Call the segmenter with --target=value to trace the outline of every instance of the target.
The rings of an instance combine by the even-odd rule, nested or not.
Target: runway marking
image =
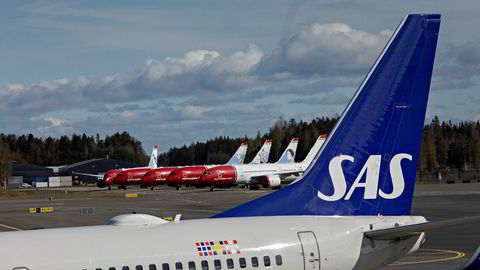
[[[445,258],[435,259],[426,260],[409,262],[402,262],[390,264],[390,266],[400,266],[409,265],[422,264],[440,262],[454,260],[459,259],[467,255],[463,252],[450,250],[432,249],[421,249],[418,251],[427,251],[452,254],[453,256]],[[417,254],[420,255],[424,255],[422,254]]]
[[[200,201],[195,201],[187,199],[179,199],[177,200],[185,202],[190,203],[200,204],[204,202]]]
[[[17,231],[21,231],[21,229],[14,227],[3,224],[0,224],[0,227],[6,228],[12,230]]]

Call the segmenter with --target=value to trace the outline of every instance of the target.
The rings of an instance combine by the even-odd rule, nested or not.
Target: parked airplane
[[[274,164],[266,164],[226,165],[213,167],[206,170],[199,180],[202,186],[210,186],[211,190],[215,187],[219,187],[223,188],[238,185],[247,185],[252,189],[257,189],[261,186],[268,188],[275,188],[279,187],[283,181],[295,179],[303,173],[310,164],[326,139],[326,135],[320,135],[315,143],[303,161],[299,163],[293,163],[295,153],[291,154],[291,149],[287,148],[278,162]],[[288,160],[285,156],[290,155],[290,163],[283,163]],[[292,142],[295,140],[295,149],[298,142],[296,137]]]
[[[172,171],[175,171],[180,168],[194,168],[198,166],[181,167],[175,166],[171,167],[160,167],[154,170],[150,169],[142,169],[129,171],[125,171],[120,173],[115,177],[114,182],[116,184],[121,188],[126,189],[126,185],[137,185],[139,184],[143,187],[149,187],[153,190],[153,186],[160,185],[166,183],[166,179]],[[243,164],[248,146],[248,142],[243,142],[234,154],[230,159],[227,164]]]
[[[77,175],[81,175],[98,178],[96,182],[97,186],[101,188],[108,187],[108,189],[111,189],[112,184],[113,186],[113,181],[116,176],[121,172],[126,170],[130,170],[133,168],[119,168],[121,169],[116,169],[110,170],[103,174],[90,174],[77,172],[73,172],[71,173]],[[152,169],[157,168],[158,154],[158,147],[159,146],[155,145],[152,150],[148,166],[146,167],[139,167],[135,169]]]
[[[182,167],[162,167],[164,168],[159,168],[148,171],[142,178],[140,184],[146,187],[150,187],[153,190],[154,187],[160,185],[167,185],[166,180],[170,173],[175,170]],[[271,140],[266,140],[265,142],[254,158],[250,163],[267,163],[269,157],[271,146]]]
[[[322,148],[301,180],[285,188],[207,219],[181,221],[177,216],[172,223],[150,215],[133,214],[117,216],[110,220],[109,225],[58,229],[48,229],[0,233],[0,269],[13,270],[63,270],[67,269],[90,270],[151,270],[238,269],[253,270],[263,268],[273,269],[374,270],[379,269],[417,250],[425,240],[425,232],[451,225],[480,221],[479,216],[436,222],[427,222],[424,217],[410,215],[421,139],[440,21],[439,14],[408,15],[401,23],[342,115]]]
[[[194,166],[179,168],[171,172],[166,181],[167,185],[175,187],[178,189],[183,185],[191,185],[201,187],[205,186],[205,182],[201,182],[199,181],[205,171],[213,167],[217,167],[219,165],[205,165],[203,166]],[[293,138],[280,158],[276,163],[284,163],[293,162],[297,148],[298,142],[298,138]],[[233,166],[240,165],[243,163],[237,164],[230,164],[228,163],[223,166]]]

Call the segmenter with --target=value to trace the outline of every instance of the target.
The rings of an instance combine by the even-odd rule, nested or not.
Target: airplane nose
[[[126,181],[126,175],[122,174],[119,174],[115,177],[114,177],[112,182],[116,184],[121,184]]]
[[[106,176],[102,181],[104,185],[110,184],[109,185],[113,184],[113,181],[114,177],[110,176]]]

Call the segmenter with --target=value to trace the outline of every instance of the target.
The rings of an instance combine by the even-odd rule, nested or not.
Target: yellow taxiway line
[[[408,262],[402,262],[390,264],[392,266],[396,266],[411,265],[420,264],[433,263],[447,261],[459,259],[467,255],[463,252],[450,250],[432,249],[421,249],[418,251],[430,251],[434,252],[451,254],[452,256],[444,258],[425,260],[416,261]]]

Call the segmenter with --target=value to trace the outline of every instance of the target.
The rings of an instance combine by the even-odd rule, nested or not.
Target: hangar
[[[48,181],[48,178],[54,175],[52,169],[37,165],[22,163],[17,163],[13,162],[12,165],[12,171],[11,176],[9,180],[9,187],[17,187],[24,183],[32,184],[36,182],[44,182]]]
[[[137,165],[131,162],[104,158],[97,158],[83,161],[69,165],[49,167],[45,167],[37,165],[22,163],[12,163],[12,171],[11,176],[9,179],[9,188],[16,188],[25,183],[35,186],[41,187],[54,186],[64,186],[60,183],[56,184],[56,182],[68,181],[71,185],[73,179],[73,183],[85,184],[96,183],[97,177],[94,175],[102,175],[106,172],[113,169],[128,168],[136,167]],[[81,174],[90,174],[93,176],[81,175]],[[40,185],[40,183],[45,183],[45,185]]]
[[[80,175],[81,174],[103,175],[107,171],[115,169],[136,167],[137,165],[131,162],[119,160],[103,158],[99,158],[97,159],[92,159],[83,161],[69,165],[62,166],[53,168],[55,174],[61,176],[72,176],[74,180],[84,184],[92,183],[96,183],[97,177],[92,176]]]

